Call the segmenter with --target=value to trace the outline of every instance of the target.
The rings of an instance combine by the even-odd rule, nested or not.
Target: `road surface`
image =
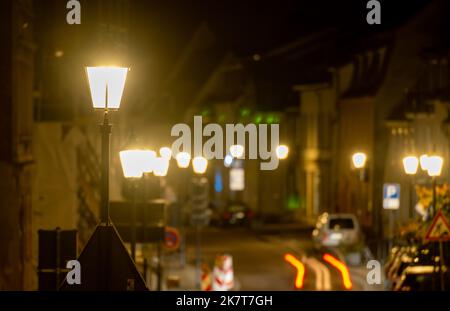
[[[241,290],[295,290],[295,282],[297,269],[284,260],[284,256],[289,253],[302,262],[305,268],[304,284],[301,290],[345,290],[342,275],[336,268],[323,260],[323,254],[328,251],[319,251],[314,248],[311,239],[309,230],[297,231],[291,231],[283,233],[271,233],[257,232],[244,228],[204,228],[201,237],[202,260],[212,267],[216,254],[225,253],[232,255],[236,282],[236,289]],[[379,287],[372,287],[366,283],[365,277],[367,270],[363,267],[350,267],[350,275],[353,290],[379,290]],[[193,272],[195,265],[195,232],[189,232],[187,236],[187,268],[191,267]]]

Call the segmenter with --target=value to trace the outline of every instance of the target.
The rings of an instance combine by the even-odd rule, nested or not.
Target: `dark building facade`
[[[6,290],[32,289],[33,280],[33,252],[32,237],[33,233],[31,195],[31,179],[34,163],[32,150],[33,138],[33,102],[34,80],[34,61],[35,43],[33,35],[34,26],[32,1],[2,1],[0,5],[0,38],[2,42],[0,69],[0,105],[2,112],[0,118],[0,260],[0,290]]]

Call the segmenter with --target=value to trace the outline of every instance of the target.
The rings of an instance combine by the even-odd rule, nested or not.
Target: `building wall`
[[[333,207],[333,177],[332,154],[334,142],[333,127],[335,116],[335,95],[334,86],[327,84],[309,84],[307,85],[299,85],[294,88],[300,93],[300,97],[299,121],[301,129],[300,141],[299,166],[298,189],[300,196],[304,198],[305,204],[305,211],[304,215],[308,220],[313,221],[321,213],[325,211],[330,211]]]
[[[336,211],[343,213],[354,213],[359,219],[364,226],[371,226],[372,222],[372,202],[369,194],[374,181],[371,176],[373,162],[377,159],[373,152],[374,146],[374,107],[373,98],[363,98],[343,99],[339,100],[339,125],[338,154],[335,156],[338,160],[338,197]],[[356,152],[363,152],[367,155],[368,181],[361,181],[357,171],[353,168],[352,161],[352,155]]]
[[[32,234],[33,230],[31,200],[31,183],[33,155],[32,150],[32,128],[33,74],[34,70],[33,61],[34,51],[32,10],[32,1],[10,1],[6,0],[0,2],[0,39],[2,43],[0,69],[0,106],[2,112],[0,118],[0,244],[0,289],[9,290],[31,289],[33,285]]]

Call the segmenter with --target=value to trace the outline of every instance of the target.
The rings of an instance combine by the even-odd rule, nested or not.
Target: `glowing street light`
[[[208,163],[207,159],[203,157],[199,156],[200,157],[194,157],[192,161],[193,169],[196,174],[203,174],[206,172]]]
[[[133,260],[135,260],[136,248],[136,202],[137,184],[137,180],[143,176],[145,169],[149,169],[149,165],[152,161],[151,155],[154,154],[149,150],[145,150],[133,149],[131,150],[126,150],[119,152],[119,155],[123,171],[124,177],[132,180],[132,189],[133,193],[132,197],[131,224],[131,256]]]
[[[141,178],[143,175],[143,168],[145,161],[142,150],[135,149],[122,151],[119,154],[123,172],[125,178]]]
[[[93,107],[97,109],[117,109],[120,107],[121,99],[123,92],[127,75],[129,69],[124,67],[86,67],[86,70],[92,99]]]
[[[241,158],[243,156],[244,152],[244,147],[241,145],[233,145],[231,146],[230,147],[230,154],[235,158]]]
[[[289,149],[286,145],[278,145],[276,149],[276,154],[279,160],[280,159],[286,159],[288,157]]]
[[[151,150],[145,149],[147,150],[142,150],[142,169],[143,173],[152,173],[154,168],[156,156],[156,152]]]
[[[419,164],[419,159],[415,156],[406,156],[408,157],[404,157],[402,161],[403,163],[404,170],[407,175],[415,175],[417,172]]]
[[[231,155],[227,154],[224,159],[224,163],[225,167],[230,167],[233,161],[233,157]]]
[[[414,180],[414,176],[415,176],[418,170],[419,164],[419,158],[415,156],[408,156],[403,158],[402,163],[403,161],[403,167],[406,174],[409,175],[409,192],[410,190],[409,197],[409,213],[410,217],[413,217],[414,213],[414,188],[413,186],[415,182]]]
[[[443,158],[439,156],[429,156],[427,162],[427,171],[429,176],[432,177],[436,177],[441,175],[441,173],[443,165]]]
[[[153,170],[154,175],[156,176],[163,177],[167,175],[169,167],[169,159],[168,159],[161,157],[156,157],[154,163],[155,164]]]
[[[361,169],[365,167],[366,162],[367,158],[366,154],[361,152],[357,152],[352,155],[352,160],[353,166],[357,169]]]
[[[187,152],[180,152],[176,155],[176,159],[178,167],[182,168],[186,168],[189,167],[190,162],[191,158],[190,154]]]
[[[92,100],[92,104],[95,109],[104,109],[104,118],[101,127],[101,178],[100,201],[100,222],[109,225],[109,177],[110,147],[110,140],[111,126],[109,122],[108,112],[110,109],[117,110],[120,106],[122,96],[128,71],[128,68],[120,67],[86,67],[87,77]]]
[[[428,158],[429,158],[427,154],[424,154],[420,156],[419,160],[420,166],[423,171],[427,171],[428,165]]]
[[[162,147],[159,149],[159,153],[162,158],[170,160],[171,156],[172,156],[172,152],[171,148],[167,147]]]

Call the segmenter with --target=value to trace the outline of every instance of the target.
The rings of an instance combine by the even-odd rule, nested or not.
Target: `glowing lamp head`
[[[169,167],[169,159],[168,159],[161,157],[156,157],[155,160],[155,164],[153,170],[154,175],[156,176],[163,177],[167,175]]]
[[[156,156],[156,152],[151,150],[142,150],[142,167],[143,173],[152,173],[155,163]]]
[[[443,158],[439,156],[429,156],[427,162],[428,160],[427,167],[428,175],[432,177],[440,176],[441,174],[442,169],[443,165]]]
[[[417,172],[419,164],[419,160],[417,157],[413,156],[408,156],[404,158],[403,159],[403,164],[405,173],[409,175],[415,175]]]
[[[286,145],[278,145],[276,149],[276,154],[279,160],[280,159],[286,159],[288,157],[289,149]]]
[[[107,110],[110,109],[115,110],[119,109],[124,88],[127,75],[129,69],[124,67],[86,67],[87,76],[93,105],[94,109],[103,109]]]
[[[143,173],[143,165],[145,161],[143,155],[142,150],[132,149],[134,150],[129,150],[121,151],[119,154],[123,172],[125,178],[138,178],[142,177]]]
[[[189,167],[190,162],[191,158],[190,154],[187,152],[180,152],[176,155],[176,159],[178,167],[182,168],[186,168]]]
[[[429,156],[426,154],[424,154],[420,156],[419,160],[420,162],[420,166],[422,170],[426,171],[428,168],[428,162]]]
[[[235,158],[241,158],[243,156],[244,152],[244,147],[241,145],[233,145],[231,146],[230,147],[230,154]]]
[[[352,159],[353,166],[357,169],[361,169],[364,168],[367,160],[367,158],[366,154],[361,152],[358,152],[353,154]]]
[[[159,151],[159,155],[160,154],[162,158],[170,160],[170,159],[172,156],[172,152],[171,148],[167,147],[161,147]]]
[[[224,163],[225,167],[230,167],[233,161],[233,157],[231,155],[227,154],[224,159]]]
[[[194,172],[197,174],[203,174],[206,172],[208,163],[207,159],[203,157],[200,156],[198,157],[193,158],[192,163]]]

